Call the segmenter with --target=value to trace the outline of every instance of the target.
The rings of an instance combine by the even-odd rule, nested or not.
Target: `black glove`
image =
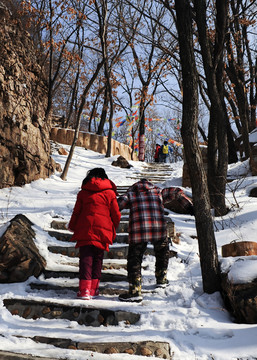
[[[194,212],[194,207],[191,203],[187,208],[187,210],[188,214],[192,215],[196,214]]]

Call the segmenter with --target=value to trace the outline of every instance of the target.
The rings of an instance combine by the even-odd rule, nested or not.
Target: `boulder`
[[[170,200],[172,201],[165,202],[164,207],[165,208],[176,213],[183,214],[190,214],[189,210],[184,208],[181,204],[181,203],[176,200]]]
[[[63,155],[68,155],[68,152],[62,147],[61,146],[58,150],[58,154]]]
[[[183,207],[182,206],[178,201],[174,200],[168,202],[167,201],[164,205],[165,208],[176,213],[183,214],[188,214],[188,211]]]
[[[222,294],[226,308],[231,314],[234,318],[237,323],[257,324],[257,279],[254,279],[251,283],[238,284],[234,284],[229,281],[227,274],[223,273],[222,276],[221,286],[222,288]]]
[[[111,165],[116,166],[122,168],[131,168],[132,166],[123,156],[119,156],[116,161],[113,161]]]
[[[34,242],[35,233],[32,227],[33,223],[25,216],[21,214],[18,214],[11,220],[9,225],[0,239],[0,282],[5,283],[22,282],[27,280],[31,276],[37,277],[41,274],[45,267],[46,263],[45,259],[40,254]]]
[[[257,197],[257,188],[255,187],[253,188],[252,188],[249,194],[250,197]]]

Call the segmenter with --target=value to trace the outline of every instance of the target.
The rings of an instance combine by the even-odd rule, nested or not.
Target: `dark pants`
[[[88,245],[78,248],[80,249],[79,270],[79,278],[84,280],[99,279],[101,278],[102,262],[103,262],[104,250],[98,248],[92,245]]]
[[[164,163],[168,163],[169,158],[168,154],[161,154],[161,157],[160,162]]]
[[[138,279],[141,279],[141,267],[144,253],[147,247],[147,242],[141,242],[143,243],[130,244],[129,247],[127,263],[128,279],[128,283],[133,284],[138,283]],[[166,239],[158,242],[154,243],[154,249],[156,261],[155,264],[155,275],[157,283],[161,281],[164,276],[166,276],[168,266],[169,258],[169,242],[167,237]]]

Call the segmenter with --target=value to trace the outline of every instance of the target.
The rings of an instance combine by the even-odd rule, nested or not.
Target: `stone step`
[[[150,174],[154,174],[158,176],[166,175],[167,174],[171,175],[173,171],[173,169],[169,167],[170,168],[166,168],[158,169],[152,168],[148,167],[150,168],[144,168],[140,175],[143,175],[148,173]]]
[[[143,164],[143,167],[149,167],[149,166],[158,168],[165,167],[169,167],[172,165],[169,163],[164,163],[158,162],[160,163],[154,162],[150,163],[147,163]]]
[[[174,169],[169,167],[158,169],[151,167],[144,167],[143,171],[140,175],[147,173],[150,173],[155,174],[159,176],[162,176],[162,174],[172,174],[172,173]]]
[[[68,349],[81,350],[100,353],[105,354],[127,354],[141,356],[154,357],[168,360],[172,360],[170,346],[168,342],[152,341],[125,342],[80,342],[69,339],[47,337],[43,336],[35,336],[31,338],[34,342],[48,344],[60,348]]]
[[[75,279],[79,277],[79,269],[76,271],[64,271],[48,270],[44,270],[43,275],[44,275],[45,279],[56,278],[64,278]],[[102,271],[101,276],[101,282],[109,282],[107,283],[114,282],[123,282],[123,281],[127,282],[127,274],[117,274],[112,272]]]
[[[126,193],[130,186],[117,186],[118,197],[119,196],[123,194]]]
[[[104,259],[126,259],[128,254],[128,245],[125,245],[121,247],[112,247],[109,252],[105,252],[104,255]],[[50,252],[60,254],[71,257],[77,257],[79,256],[79,252],[78,248],[73,247],[55,246],[49,246],[48,249]],[[147,247],[145,254],[146,255],[154,255],[154,249],[151,247]],[[176,256],[176,252],[172,250],[170,250],[171,256],[169,257]]]
[[[128,233],[128,220],[127,216],[125,220],[123,216],[123,221],[121,218],[121,220],[118,227],[116,232],[117,234],[124,233]]]
[[[124,246],[116,247],[110,247],[110,251],[104,253],[104,259],[124,259],[127,257],[128,251],[128,245],[122,245]],[[63,246],[49,246],[48,249],[50,252],[60,254],[71,257],[78,257],[79,255],[79,249],[72,246],[67,247]]]
[[[63,358],[56,358],[50,357],[52,358],[47,357],[43,357],[31,355],[20,353],[16,353],[8,351],[4,351],[0,350],[0,359],[3,360],[56,360],[67,360],[67,357]]]
[[[61,220],[53,220],[50,225],[51,227],[52,228],[56,230],[67,230],[66,225],[67,225],[67,221]]]
[[[136,177],[130,176],[129,178],[133,179],[137,179],[137,180],[145,178],[147,178],[147,180],[154,184],[160,183],[165,181],[171,178],[170,177],[169,175],[165,176],[151,176],[148,174],[143,174],[141,175]]]
[[[62,294],[66,294],[69,292],[74,292],[74,299],[75,297],[75,293],[77,293],[78,289],[78,284],[73,286],[63,286],[45,282],[33,282],[29,284],[29,288],[33,291],[33,290],[46,291],[53,291],[58,295]],[[106,286],[102,286],[100,282],[99,290],[100,292],[100,296],[108,295],[109,296],[117,296],[124,292],[128,288],[119,288],[109,287],[108,288],[109,284]],[[30,289],[29,292],[31,292]]]
[[[53,220],[51,223],[51,228],[57,230],[63,230],[67,231],[66,227],[67,223],[66,221],[61,220]],[[119,226],[117,230],[117,233],[127,233],[128,231],[128,221],[126,220],[122,221],[122,219],[119,224]]]
[[[123,212],[123,219],[119,228],[117,232],[116,237],[114,241],[114,243],[121,244],[127,244],[128,242],[128,231],[127,233],[128,229],[129,211],[127,209],[126,212]],[[67,231],[63,231],[62,229],[58,230],[54,229],[56,230],[48,230],[48,234],[52,237],[54,237],[58,240],[66,242],[70,242],[71,236],[72,238],[72,233],[71,233]],[[175,225],[173,221],[166,215],[165,214],[165,218],[167,222],[167,227],[168,237],[172,239],[175,237]],[[57,226],[59,225],[55,225],[53,226]]]
[[[102,266],[102,270],[114,270],[125,269],[126,271],[127,265],[124,263],[116,262],[114,261],[110,262],[110,259],[105,259],[109,261],[104,261]],[[65,262],[66,267],[67,266],[78,267],[79,265],[79,259],[77,258],[73,261]],[[61,264],[63,265],[64,264],[60,262],[60,264]],[[111,260],[113,260],[112,258]],[[118,260],[117,258],[116,260]]]
[[[104,259],[126,259],[128,254],[128,245],[122,245],[124,246],[114,247],[110,247],[110,251],[104,253]],[[78,257],[79,253],[79,249],[74,247],[56,246],[50,246],[49,245],[48,250],[53,253],[56,253],[71,257]],[[144,254],[149,255],[154,255],[154,253],[153,248],[149,247]]]
[[[166,172],[161,175],[159,173],[157,174],[154,172],[153,172],[147,171],[149,172],[142,173],[139,178],[142,179],[142,178],[146,178],[150,181],[151,181],[150,179],[156,180],[161,179],[161,180],[164,179],[170,178],[170,177],[172,173]]]
[[[126,311],[116,310],[112,310],[94,307],[90,307],[86,304],[77,306],[73,305],[67,305],[56,302],[40,300],[41,301],[15,298],[16,299],[4,299],[3,301],[4,305],[12,315],[17,315],[26,319],[36,319],[40,318],[53,319],[66,319],[72,321],[76,321],[81,325],[91,326],[95,327],[113,325],[117,326],[122,321],[131,325],[136,324],[140,319],[140,314]]]
[[[61,246],[48,246],[48,248],[49,252],[57,254],[61,254],[70,257],[78,257],[79,255],[79,249],[74,247],[74,246],[67,247]]]
[[[104,261],[102,266],[102,270],[116,270],[123,269],[127,270],[127,264],[125,263],[115,263],[114,261],[110,262],[106,262]]]
[[[74,299],[76,298],[76,294],[78,290],[78,282],[77,280],[77,284],[71,285],[59,285],[51,283],[41,281],[40,283],[39,279],[37,282],[33,282],[28,285],[27,292],[31,293],[34,289],[35,290],[46,292],[50,292],[48,291],[54,292],[56,296],[61,295],[63,295],[72,292],[74,293]],[[117,296],[124,292],[128,290],[128,285],[127,283],[123,286],[125,287],[118,286],[120,287],[115,287],[114,284],[101,285],[101,281],[100,283],[99,289],[100,293],[100,296]],[[142,288],[142,294],[144,294],[155,293],[156,289],[154,284],[151,289],[144,288],[144,285]]]
[[[49,230],[48,233],[51,237],[55,237],[58,240],[66,242],[70,242],[72,235],[70,232],[66,232],[54,230]],[[128,241],[128,234],[126,233],[117,233],[115,238],[114,243],[127,243]]]

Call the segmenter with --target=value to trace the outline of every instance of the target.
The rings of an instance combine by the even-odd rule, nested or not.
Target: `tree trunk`
[[[245,93],[245,89],[244,82],[240,81],[236,70],[235,66],[231,60],[229,66],[227,66],[226,71],[232,83],[235,84],[234,91],[236,96],[238,108],[241,124],[241,129],[242,139],[244,147],[245,153],[245,158],[249,158],[250,156],[249,130],[249,126],[248,105],[247,98]]]
[[[143,87],[143,88],[140,105],[139,110],[139,161],[144,161],[145,159],[145,113],[144,109],[145,99],[145,87]]]
[[[114,110],[113,107],[112,87],[111,84],[110,73],[108,72],[108,68],[106,65],[106,72],[107,86],[109,97],[110,104],[109,121],[109,128],[108,135],[107,148],[106,157],[110,157],[111,156],[112,140],[113,122],[112,124]]]
[[[192,14],[189,0],[175,0],[175,6],[177,18],[177,26],[182,70],[183,96],[183,106],[182,127],[181,131],[186,159],[188,166],[190,179],[192,186],[193,201],[195,210],[196,226],[199,245],[200,259],[203,283],[203,290],[208,293],[212,293],[220,289],[220,277],[216,244],[211,214],[207,182],[198,141],[197,131],[198,119],[198,79],[195,61],[193,43]]]
[[[70,163],[71,163],[72,158],[75,148],[79,132],[81,119],[81,115],[85,104],[86,97],[98,74],[103,65],[103,61],[99,63],[98,64],[94,74],[85,88],[81,97],[81,100],[78,112],[76,118],[76,126],[74,136],[74,138],[71,146],[70,151],[65,164],[64,169],[60,177],[61,177],[62,180],[66,180],[67,175]]]
[[[224,88],[223,83],[224,79],[223,72],[224,67],[223,60],[224,43],[227,26],[227,14],[228,0],[216,0],[216,7],[215,42],[212,46],[207,29],[206,0],[195,0],[194,5],[200,45],[207,85],[209,98],[211,102],[208,140],[208,182],[211,205],[215,210],[215,215],[219,216],[227,214],[227,210],[225,202],[225,193],[227,176],[228,154],[227,129],[226,115],[225,114],[226,110],[223,106],[224,100]]]
[[[112,98],[110,102],[110,106],[109,123],[108,140],[107,144],[107,148],[106,157],[110,157],[111,156],[112,142],[112,136],[113,126],[112,122],[113,118],[113,105]]]
[[[71,117],[74,110],[73,111],[75,101],[76,101],[78,91],[78,87],[80,71],[80,65],[78,65],[77,71],[75,79],[72,90],[72,95],[69,107],[69,109],[67,117],[65,124],[65,128],[67,128],[70,122]]]
[[[107,84],[105,89],[104,96],[104,104],[103,104],[101,116],[99,125],[97,130],[97,134],[100,135],[104,134],[103,133],[104,127],[106,121],[108,109],[109,100],[109,96],[107,86]]]

